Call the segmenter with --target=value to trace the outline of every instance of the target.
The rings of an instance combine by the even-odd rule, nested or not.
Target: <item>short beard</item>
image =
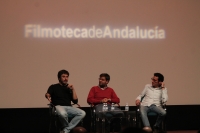
[[[67,83],[63,83],[63,82],[59,80],[60,84],[64,86],[67,86],[69,84]]]
[[[100,88],[102,88],[106,87],[106,85],[99,85]]]

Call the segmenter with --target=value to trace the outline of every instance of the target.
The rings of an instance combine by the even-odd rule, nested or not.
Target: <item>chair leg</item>
[[[110,120],[110,126],[108,127],[112,127],[111,130],[112,128],[111,132],[113,133],[117,131],[117,132],[121,130],[123,128],[122,125],[122,118],[118,117],[120,118],[114,118],[112,119],[113,121]]]
[[[105,133],[105,118],[102,118],[102,125],[101,123],[102,127],[102,133]]]
[[[91,131],[92,133],[96,133],[96,129],[97,123],[96,125],[97,121],[96,123],[97,120],[95,116],[90,117],[92,118],[91,121]]]
[[[166,133],[167,132],[166,125],[166,117],[163,121],[161,126],[163,133]]]
[[[98,133],[96,132],[101,133],[102,131],[102,122],[103,124],[102,119],[98,118],[96,118],[95,121],[94,129],[94,133]]]

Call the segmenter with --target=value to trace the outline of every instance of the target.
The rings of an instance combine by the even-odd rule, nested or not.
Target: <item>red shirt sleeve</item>
[[[112,88],[111,95],[111,102],[114,103],[120,103],[120,100],[113,89]]]
[[[96,99],[95,96],[95,87],[92,87],[90,90],[89,94],[88,95],[87,102],[90,104],[97,104],[101,103],[100,99]]]

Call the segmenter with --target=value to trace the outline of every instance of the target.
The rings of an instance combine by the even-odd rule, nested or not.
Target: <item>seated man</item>
[[[88,95],[87,101],[89,104],[93,104],[95,107],[95,111],[99,118],[101,113],[98,112],[102,111],[103,103],[107,103],[108,105],[108,110],[110,111],[111,109],[111,103],[119,103],[120,101],[120,100],[113,89],[107,86],[110,80],[110,76],[106,73],[101,73],[99,79],[99,85],[97,86],[92,87]],[[123,114],[123,112],[118,108],[116,106],[114,110],[118,110],[120,111],[116,111],[110,112],[108,113],[112,115],[122,116]]]
[[[162,121],[163,121],[166,114],[166,111],[162,108],[162,104],[166,103],[168,99],[167,89],[163,81],[164,81],[164,77],[162,74],[158,73],[154,73],[154,76],[150,79],[152,80],[152,84],[147,84],[141,94],[136,98],[136,102],[135,102],[138,107],[140,104],[140,112],[144,127],[143,129],[146,130],[150,130],[152,131],[147,115],[148,112],[152,111],[158,114],[159,115],[157,120],[154,126],[154,129],[157,130],[160,128],[160,125]],[[142,102],[141,100],[142,98]]]
[[[56,110],[59,116],[60,116],[59,119],[62,124],[63,129],[62,130],[61,132],[64,133],[69,133],[71,129],[73,129],[85,116],[85,112],[79,108],[73,107],[72,108],[71,101],[76,104],[78,103],[78,98],[76,94],[76,92],[73,86],[74,85],[68,84],[69,72],[65,70],[60,70],[57,75],[58,77],[59,83],[51,85],[48,89],[47,94],[46,92],[45,96],[49,101],[51,103],[56,106]],[[70,115],[74,116],[72,120],[69,123],[68,120],[68,115]]]

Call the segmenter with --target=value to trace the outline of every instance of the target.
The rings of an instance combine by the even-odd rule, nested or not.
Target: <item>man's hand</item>
[[[74,90],[74,89],[73,85],[69,84],[68,87],[69,88],[72,90]]]
[[[78,98],[75,90],[73,85],[69,84],[67,87],[71,90],[73,95],[72,96],[74,100],[77,100]]]
[[[111,98],[106,99],[110,102],[111,102]]]
[[[136,100],[135,102],[136,106],[139,106],[140,104],[140,100]]]
[[[51,99],[51,95],[49,93],[45,93],[47,94],[45,95],[49,102],[51,103],[52,102]]]
[[[103,103],[105,103],[109,101],[107,98],[105,98],[100,101]]]
[[[51,104],[52,100],[51,102],[51,97],[47,97],[48,100]]]
[[[161,87],[163,89],[165,89],[165,85],[164,82],[162,82]]]

